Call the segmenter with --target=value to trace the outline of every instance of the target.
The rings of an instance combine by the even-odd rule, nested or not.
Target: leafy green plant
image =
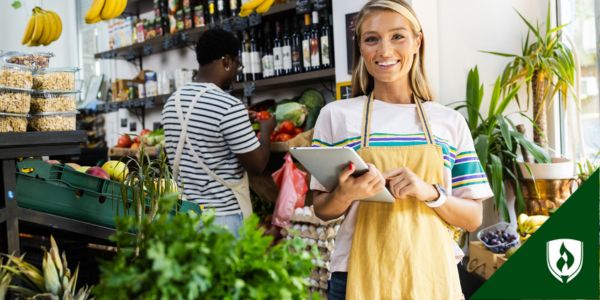
[[[595,154],[594,158],[591,159],[587,158],[577,163],[577,172],[578,178],[581,184],[587,180],[596,170],[600,168],[600,151]]]
[[[551,28],[551,17],[549,2],[544,33],[537,22],[535,26],[517,11],[517,13],[529,29],[528,33],[523,43],[521,55],[487,51],[487,53],[513,58],[505,67],[501,79],[502,90],[507,93],[524,84],[527,94],[527,104],[533,102],[533,118],[536,125],[534,129],[534,141],[543,148],[547,148],[546,106],[558,94],[562,95],[563,107],[567,107],[567,98],[570,90],[577,104],[577,98],[573,92],[575,68],[573,52],[562,41],[562,29],[567,25],[561,25]],[[529,41],[532,34],[534,41]],[[515,95],[518,102],[518,95]]]
[[[4,261],[4,257],[0,257],[0,299],[5,299],[9,286],[9,285],[12,280],[13,273],[11,272],[16,271],[11,266],[10,261],[8,261],[5,265]]]
[[[484,88],[479,79],[478,67],[469,70],[466,92],[466,102],[454,108],[458,110],[467,108],[467,122],[473,138],[476,152],[489,180],[494,194],[496,208],[501,211],[504,218],[508,220],[508,209],[506,197],[507,188],[512,188],[517,200],[517,214],[525,210],[525,203],[520,183],[518,178],[522,177],[517,164],[517,152],[519,147],[528,151],[539,162],[549,162],[550,158],[546,152],[519,132],[511,120],[505,117],[505,111],[507,107],[514,99],[520,87],[518,84],[504,94],[500,77],[496,81],[492,93],[486,118],[481,114],[484,92]],[[529,118],[525,113],[517,112],[523,116]]]
[[[272,237],[263,236],[263,230],[258,228],[258,219],[254,216],[245,221],[237,239],[225,228],[214,225],[214,216],[211,212],[200,215],[190,212],[170,216],[169,212],[177,200],[177,194],[168,194],[159,201],[158,212],[153,222],[137,222],[133,216],[118,219],[116,233],[111,239],[116,242],[119,250],[113,260],[103,263],[101,267],[101,280],[94,292],[97,298],[114,300],[125,299],[307,299],[309,296],[307,279],[313,267],[312,261],[316,256],[316,250],[306,251],[306,246],[300,239],[288,240],[271,247]],[[132,230],[141,232],[143,237],[140,241],[128,233]]]
[[[15,294],[20,299],[48,299],[83,300],[90,299],[90,288],[84,286],[78,290],[76,289],[79,267],[76,268],[74,273],[70,272],[64,252],[60,256],[58,247],[52,235],[50,239],[51,245],[50,250],[44,249],[42,268],[41,270],[25,261],[23,256],[5,255],[10,264],[3,265],[0,274],[0,299],[5,299],[2,297],[7,279],[10,283],[10,277],[19,278],[24,285],[20,286],[8,285],[10,292]]]

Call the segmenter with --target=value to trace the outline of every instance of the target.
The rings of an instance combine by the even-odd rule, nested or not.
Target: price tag
[[[322,10],[327,8],[327,1],[325,0],[313,0],[314,8],[316,10]]]
[[[248,16],[249,26],[255,26],[261,24],[261,15],[255,12],[254,12]]]
[[[232,30],[235,31],[242,31],[248,28],[249,24],[248,22],[248,18],[244,18],[237,16],[233,18],[232,17],[231,23],[232,21]]]
[[[145,56],[149,55],[153,53],[153,46],[150,44],[146,44],[148,45],[144,45],[143,49],[143,53]]]
[[[230,32],[232,32],[233,27],[232,26],[232,20],[229,18],[223,20],[221,25],[223,30]]]
[[[243,85],[244,89],[244,93],[243,91],[245,97],[250,97],[254,93],[256,86],[255,87],[255,82],[244,82]]]
[[[165,50],[167,50],[173,47],[173,40],[171,36],[165,36],[165,37],[162,43],[164,51]]]
[[[123,58],[129,62],[130,62],[136,59],[136,56],[132,49],[130,49],[127,53],[123,55]]]

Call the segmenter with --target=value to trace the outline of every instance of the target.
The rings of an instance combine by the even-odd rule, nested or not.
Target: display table
[[[40,156],[71,155],[80,153],[80,144],[86,141],[85,131],[70,131],[66,132],[38,132],[16,133],[0,133],[0,161],[1,165],[0,188],[2,195],[0,199],[0,225],[5,224],[0,232],[0,242],[4,243],[0,252],[18,255],[20,251],[19,232],[19,222],[22,221],[81,234],[102,239],[107,239],[113,233],[114,229],[58,216],[33,210],[22,208],[17,205],[16,192],[16,159],[21,158]],[[53,195],[48,195],[48,200],[51,201]]]

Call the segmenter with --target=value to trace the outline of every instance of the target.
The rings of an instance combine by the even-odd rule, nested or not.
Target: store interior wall
[[[27,0],[21,2],[23,6],[15,10],[11,6],[12,1],[4,1],[0,2],[0,49],[5,50],[33,52],[31,51],[50,52],[57,54],[50,62],[50,67],[74,67],[78,66],[78,48],[76,18],[76,6],[75,1],[33,1]],[[21,44],[22,37],[33,9],[36,5],[40,5],[44,9],[55,11],[61,17],[63,24],[63,30],[60,39],[47,46],[33,47],[28,47]]]

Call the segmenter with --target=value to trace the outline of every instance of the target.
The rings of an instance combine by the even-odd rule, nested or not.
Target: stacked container
[[[8,52],[3,54],[0,60],[0,132],[25,132],[27,128],[27,113],[29,112],[33,82],[32,75],[32,67],[18,64],[11,63],[8,55],[12,52]]]
[[[75,73],[79,70],[76,68],[42,68],[34,71],[33,78],[33,84],[34,92],[32,93],[29,128],[34,131],[70,131],[76,129],[76,96],[78,92],[75,88]]]

